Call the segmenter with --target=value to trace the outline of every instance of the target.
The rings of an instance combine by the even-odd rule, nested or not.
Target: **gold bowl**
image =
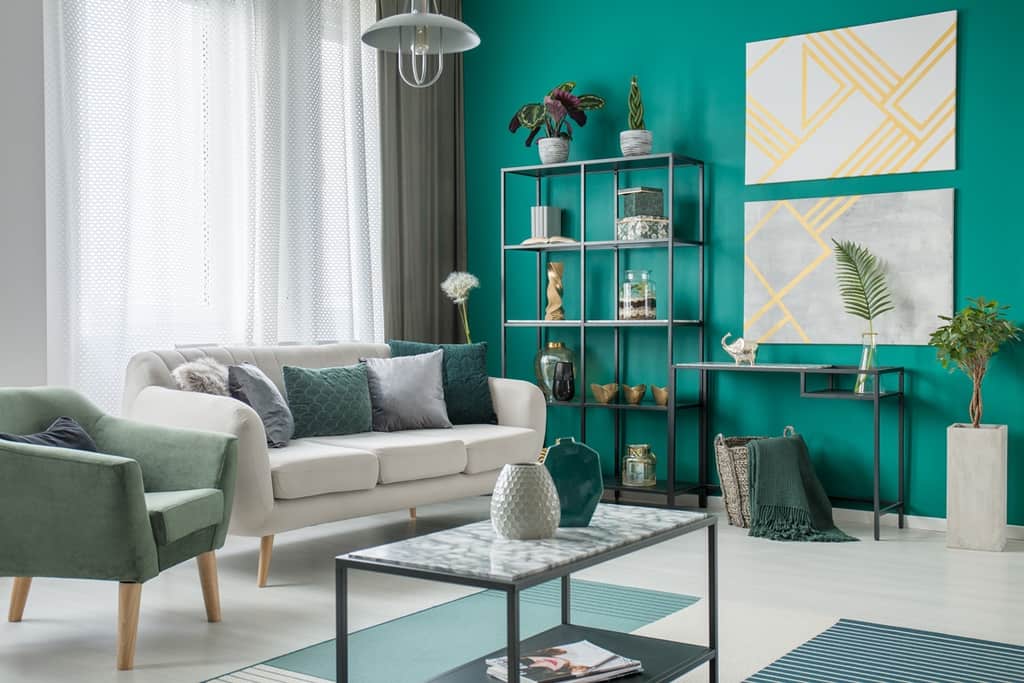
[[[602,385],[592,383],[590,386],[592,393],[598,403],[607,404],[615,400],[617,395],[619,386],[617,383],[613,383]]]
[[[623,390],[626,402],[635,405],[640,403],[646,393],[647,387],[646,383],[633,386],[623,385]]]
[[[651,390],[656,404],[660,406],[666,406],[668,402],[668,392],[667,387],[659,387],[655,385],[651,385]]]

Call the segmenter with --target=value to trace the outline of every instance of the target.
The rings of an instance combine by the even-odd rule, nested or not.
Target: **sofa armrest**
[[[141,469],[136,461],[124,457],[52,447],[6,442],[0,442],[0,549],[0,576],[39,576],[100,579],[141,582],[156,576],[159,570],[156,547],[146,507]]]
[[[274,502],[265,432],[260,418],[250,406],[233,398],[150,386],[142,390],[131,405],[129,417],[134,420],[174,428],[218,432],[236,437],[237,458],[236,477],[230,522],[232,531],[246,535],[260,535],[261,527],[272,510]]]
[[[542,392],[535,384],[526,381],[504,378],[489,377],[489,384],[495,411],[500,425],[528,428],[537,431],[543,440],[546,428],[546,403]]]

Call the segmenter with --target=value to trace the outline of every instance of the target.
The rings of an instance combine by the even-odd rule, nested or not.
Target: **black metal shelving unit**
[[[614,476],[606,478],[605,487],[618,501],[623,491],[656,494],[664,498],[663,505],[677,507],[677,495],[696,492],[701,507],[706,507],[708,491],[706,373],[701,373],[695,397],[681,401],[677,394],[675,346],[675,335],[678,328],[698,328],[696,352],[690,361],[702,363],[705,359],[704,311],[705,307],[705,255],[706,233],[704,187],[704,162],[693,158],[668,153],[505,168],[501,169],[501,320],[501,370],[504,377],[507,373],[507,331],[511,328],[536,328],[536,349],[541,347],[549,329],[579,329],[578,371],[579,397],[571,402],[554,402],[550,405],[575,407],[579,410],[579,439],[586,440],[586,417],[589,410],[615,410],[614,433]],[[613,403],[603,404],[587,400],[586,349],[588,329],[607,328],[613,331],[614,361],[613,382],[620,384],[621,331],[632,328],[664,328],[667,339],[666,382],[670,405]],[[620,255],[622,251],[636,249],[663,250],[667,257],[667,287],[659,293],[667,299],[666,318],[658,320],[611,320],[587,318],[587,254],[597,250],[611,250],[614,255],[614,281],[617,287],[621,276]],[[646,240],[587,240],[587,179],[596,174],[612,174],[613,221],[618,218],[619,174],[663,169],[666,173],[667,216],[671,238]],[[509,177],[533,178],[535,204],[540,206],[545,179],[577,175],[580,183],[579,242],[538,245],[507,244],[507,189]],[[634,487],[623,485],[621,479],[622,443],[622,415],[630,411],[660,412],[666,415],[667,476],[654,487]],[[579,297],[580,320],[543,321],[543,289],[541,285],[549,253],[578,253],[580,260]],[[508,319],[506,276],[508,253],[535,252],[537,290],[534,320]],[[680,249],[697,249],[697,319],[675,318],[675,289],[676,252]],[[698,482],[677,481],[676,423],[680,411],[698,411],[697,435]],[[675,238],[681,231],[676,219],[676,172],[685,169],[693,171],[696,177],[692,182],[696,197],[696,239],[688,240]]]

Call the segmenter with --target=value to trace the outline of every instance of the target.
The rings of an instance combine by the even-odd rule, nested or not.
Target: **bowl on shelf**
[[[636,405],[640,403],[647,391],[647,384],[640,384],[635,386],[623,385],[623,390],[626,402],[629,404]]]
[[[659,387],[655,385],[651,385],[651,390],[656,404],[660,406],[666,406],[668,402],[668,392],[667,387]]]
[[[592,394],[597,402],[603,404],[607,404],[614,401],[618,393],[619,385],[615,383],[606,384],[602,385],[593,383],[590,386]]]

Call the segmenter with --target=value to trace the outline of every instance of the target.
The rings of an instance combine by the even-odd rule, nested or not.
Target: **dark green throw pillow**
[[[367,432],[372,431],[372,412],[366,367],[362,363],[349,366],[315,369],[284,366],[283,371],[288,403],[294,419],[295,428],[293,438],[339,435]]]
[[[393,356],[406,356],[427,353],[440,349],[444,350],[443,369],[443,384],[448,415],[452,424],[497,424],[488,381],[487,364],[487,343],[463,344],[437,344],[393,340],[388,342]]]

